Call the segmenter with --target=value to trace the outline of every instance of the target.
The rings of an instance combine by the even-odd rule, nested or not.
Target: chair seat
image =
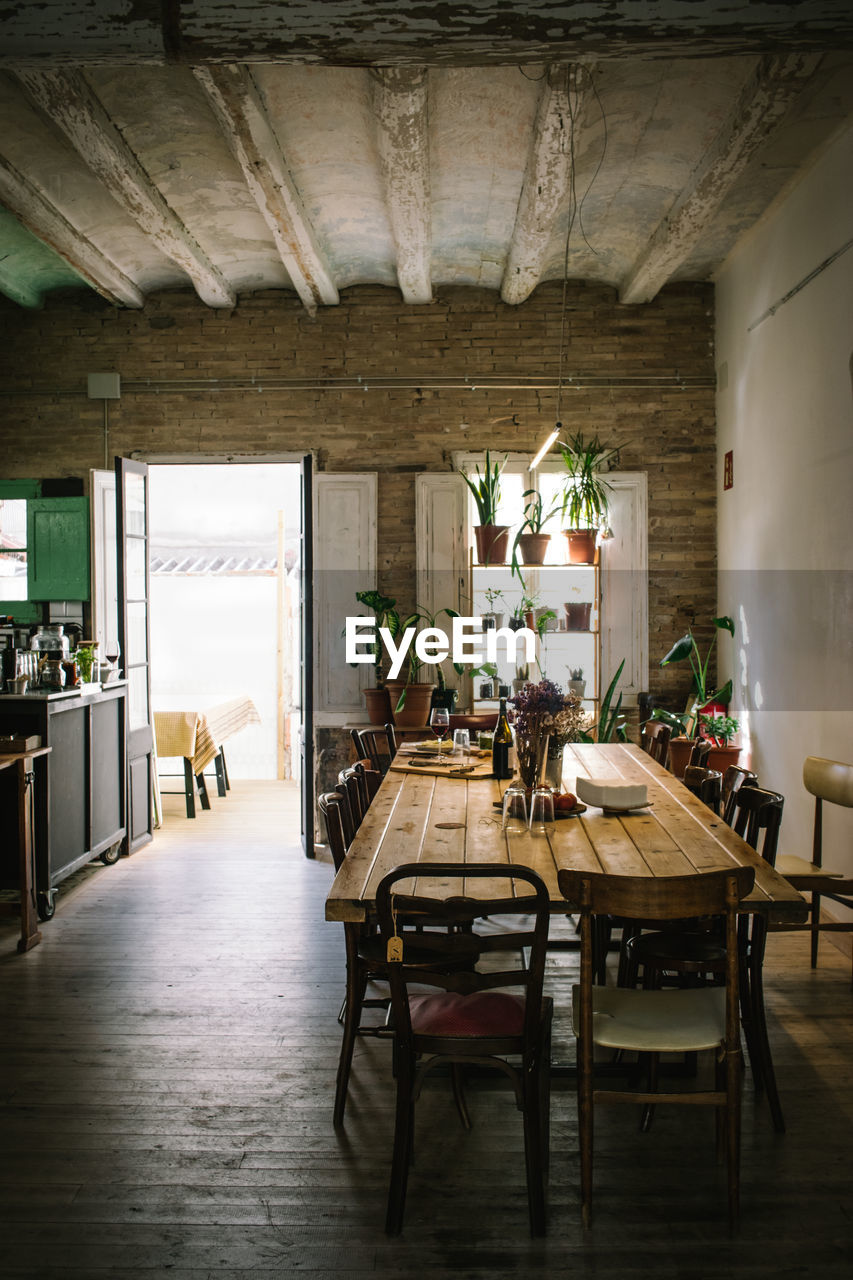
[[[593,987],[593,1039],[599,1046],[643,1052],[683,1052],[714,1048],[723,1041],[725,1034],[725,989],[716,987],[669,991],[650,991],[620,988]],[[579,988],[573,987],[573,1030],[579,1035]]]
[[[796,855],[779,855],[776,860],[775,869],[788,880],[802,879],[808,882],[813,881],[839,879],[843,877],[841,872],[827,869]]]
[[[523,1032],[525,1003],[521,997],[504,992],[486,991],[467,994],[453,992],[411,997],[409,1002],[412,1028],[415,1035],[483,1038],[520,1036]]]

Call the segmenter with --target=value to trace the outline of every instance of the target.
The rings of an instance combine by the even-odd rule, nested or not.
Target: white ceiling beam
[[[619,300],[627,305],[651,301],[673,275],[699,242],[723,202],[746,167],[777,127],[820,63],[822,55],[803,54],[787,56],[764,56],[758,62],[715,140],[705,153],[687,185],[657,228],[621,286]]]
[[[32,98],[61,129],[77,152],[117,201],[134,220],[162,253],[187,274],[201,299],[211,307],[234,307],[237,295],[152,182],[80,71],[44,71],[21,70],[16,73]]]
[[[426,69],[421,67],[380,68],[374,71],[374,108],[378,122],[379,147],[391,228],[396,248],[396,266],[398,282],[404,301],[411,304],[432,303],[431,263],[431,211],[428,124],[428,82]]]
[[[309,313],[314,316],[319,304],[333,305],[339,303],[339,295],[328,263],[318,241],[300,195],[269,119],[260,93],[249,71],[238,64],[195,68],[194,74],[206,91],[221,127],[240,166],[249,189],[274,237],[277,248],[292,283]]]
[[[143,306],[144,298],[138,287],[53,205],[46,195],[4,158],[0,155],[0,200],[31,233],[60,256],[103,297],[112,303],[137,308]],[[39,305],[40,299],[35,302],[15,298],[25,306]]]
[[[583,109],[582,75],[586,84],[590,83],[588,71],[566,65],[551,65],[543,82],[531,145],[529,152],[501,288],[501,300],[508,305],[518,305],[527,299],[539,283],[558,213],[570,191],[572,156],[578,153],[578,131]]]

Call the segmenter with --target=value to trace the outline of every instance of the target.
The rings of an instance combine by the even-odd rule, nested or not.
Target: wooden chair
[[[803,781],[806,789],[815,799],[812,860],[807,860],[794,855],[780,855],[776,868],[799,891],[811,895],[808,924],[801,927],[811,932],[811,968],[817,967],[819,936],[822,931],[853,931],[853,921],[820,921],[821,898],[827,898],[853,910],[853,879],[823,866],[822,834],[824,802],[853,809],[853,765],[810,755],[804,762]]]
[[[671,735],[671,727],[662,722],[649,720],[643,725],[641,744],[643,748],[652,758],[665,767],[667,760]]]
[[[577,1040],[582,1209],[584,1227],[591,1225],[593,1177],[593,1109],[597,1102],[704,1104],[716,1107],[718,1149],[725,1147],[728,1176],[729,1226],[736,1228],[739,1215],[740,1082],[740,1049],[738,1019],[739,957],[737,942],[737,905],[754,885],[753,868],[738,868],[728,871],[662,879],[559,870],[558,879],[561,892],[581,914],[581,982],[573,988],[572,1020]],[[670,991],[611,988],[594,985],[594,951],[593,926],[595,915],[625,916],[638,913],[660,921],[697,916],[722,916],[726,946],[725,986]],[[713,1050],[717,1053],[715,1089],[705,1091],[617,1091],[596,1089],[594,1079],[594,1046],[643,1054]]]
[[[674,973],[680,981],[698,981],[708,976],[719,981],[725,977],[727,961],[724,937],[703,921],[690,929],[640,934],[626,943],[628,983],[634,983],[639,968],[643,968],[646,986],[658,986],[664,973]],[[741,1015],[757,1096],[766,1091],[775,1129],[784,1133],[785,1127],[768,1038],[763,991],[763,962],[766,939],[766,920],[762,915],[741,916],[738,929],[741,981]],[[775,864],[784,800],[780,794],[752,787],[742,787],[735,794],[734,830],[771,865]]]
[[[722,786],[722,772],[691,764],[686,767],[682,781],[687,788],[716,813],[720,813]]]
[[[471,1063],[497,1068],[510,1077],[523,1118],[530,1226],[533,1235],[546,1233],[545,1182],[548,1161],[551,1001],[542,994],[549,915],[549,892],[540,877],[528,868],[504,864],[414,863],[400,866],[383,878],[377,889],[377,913],[384,946],[402,946],[401,960],[388,963],[396,1047],[397,1091],[394,1145],[386,1221],[387,1234],[398,1234],[402,1228],[414,1127],[414,1108],[424,1078],[433,1067],[450,1064],[452,1069]],[[488,880],[489,899],[429,897],[430,878],[458,883],[460,892],[479,879]],[[436,964],[432,967],[410,964],[409,947],[436,946]],[[480,973],[464,960],[489,951],[499,953],[494,970]],[[500,916],[508,928],[496,937],[476,930],[483,916]],[[412,932],[419,915],[457,932],[433,934]],[[461,962],[454,973],[443,967],[446,956],[455,952]],[[473,933],[466,931],[474,919]]]
[[[706,763],[713,744],[710,739],[699,738],[695,741],[690,757],[689,765],[696,767],[706,767]]]
[[[756,773],[737,765],[729,765],[723,774],[721,803],[724,820],[728,825],[733,826],[736,810],[736,803],[734,797],[742,786],[758,786],[758,779]]]
[[[382,728],[351,729],[350,731],[357,758],[369,759],[371,768],[382,776],[386,774],[398,747],[394,724],[389,723]]]
[[[366,990],[371,981],[385,978],[384,956],[375,929],[362,923],[345,922],[346,980],[345,996],[338,1019],[344,1026],[337,1075],[333,1120],[336,1127],[343,1123],[355,1041],[358,1035],[390,1037],[391,1033],[385,1024],[363,1025],[361,1019],[363,1009],[379,1008],[387,1012],[389,997],[366,998]],[[346,798],[336,791],[319,796],[318,808],[324,819],[329,844],[336,872],[344,864],[348,846],[345,834],[345,820]]]

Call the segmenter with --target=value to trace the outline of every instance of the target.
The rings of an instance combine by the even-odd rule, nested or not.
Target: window
[[[624,659],[619,687],[626,707],[635,703],[639,692],[648,687],[647,483],[645,473],[607,473],[613,539],[600,544],[598,568],[568,566],[562,516],[556,514],[545,527],[552,536],[542,568],[520,566],[521,580],[507,568],[484,569],[473,564],[477,557],[470,552],[477,509],[466,488],[463,503],[467,515],[460,550],[452,552],[456,572],[468,574],[460,606],[475,612],[511,612],[521,604],[522,589],[537,609],[554,612],[554,617],[545,619],[539,661],[546,674],[564,687],[574,670],[583,669],[587,702],[599,697]],[[530,456],[510,453],[502,475],[501,521],[511,526],[510,547],[524,515],[524,491],[535,488],[541,496],[545,513],[555,505],[568,478],[561,456],[547,456],[534,472],[529,469]],[[453,465],[474,476],[477,466],[484,470],[484,453],[454,454]],[[419,545],[419,567],[423,570],[444,562],[425,538],[424,550]],[[506,604],[491,605],[486,590],[502,592]],[[501,681],[508,684],[515,672],[505,664],[499,671]],[[447,485],[459,477],[433,476],[434,486]],[[566,608],[591,603],[588,625],[582,610]],[[535,667],[530,676],[539,678]]]
[[[27,575],[27,504],[25,499],[0,499],[0,601],[26,601],[28,596]]]

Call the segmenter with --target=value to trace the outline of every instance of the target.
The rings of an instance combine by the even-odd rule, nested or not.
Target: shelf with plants
[[[527,673],[529,679],[538,680],[544,675],[566,689],[574,677],[584,686],[575,689],[583,698],[589,712],[594,715],[599,698],[600,612],[600,565],[579,565],[527,566],[519,573],[506,566],[486,566],[475,564],[472,559],[469,569],[471,589],[472,614],[482,616],[487,628],[529,626],[537,633],[536,658]],[[505,658],[501,659],[502,645],[496,665],[498,682],[512,688],[512,682],[524,676]],[[474,698],[477,709],[488,709],[497,703],[494,697],[484,697],[481,691],[485,682],[475,680]]]

